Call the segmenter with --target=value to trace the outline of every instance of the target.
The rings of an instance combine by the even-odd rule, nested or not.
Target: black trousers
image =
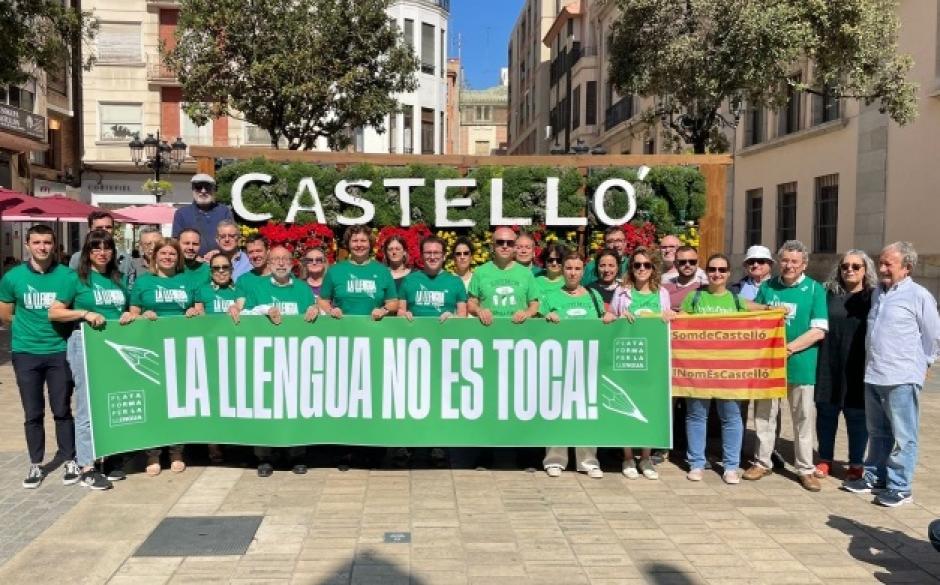
[[[45,454],[45,436],[44,425],[45,403],[44,386],[48,389],[49,402],[55,423],[58,452],[55,457],[71,461],[76,457],[74,422],[71,410],[71,402],[73,383],[65,351],[46,355],[17,352],[12,353],[12,362],[24,412],[24,424],[26,440],[31,463],[42,464]]]

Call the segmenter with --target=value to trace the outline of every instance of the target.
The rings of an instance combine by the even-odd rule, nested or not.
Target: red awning
[[[171,205],[165,204],[150,204],[152,205],[130,206],[116,209],[114,213],[119,214],[127,218],[126,222],[136,224],[172,224],[176,208]]]
[[[89,213],[102,209],[73,199],[58,196],[38,198],[3,190],[7,193],[12,193],[11,199],[15,197],[23,197],[22,201],[2,210],[2,221],[23,221],[27,222],[48,221],[75,222],[86,222]],[[116,221],[126,221],[126,217],[110,211]],[[0,205],[2,205],[4,193],[0,193]]]

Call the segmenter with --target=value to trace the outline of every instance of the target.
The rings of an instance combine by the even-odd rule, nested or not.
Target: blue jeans
[[[845,419],[848,439],[849,464],[853,466],[862,466],[868,439],[868,433],[864,408],[843,408],[827,402],[816,402],[817,413],[816,426],[819,459],[826,461],[834,461],[834,447],[839,421],[839,414],[842,413]]]
[[[883,485],[892,490],[911,492],[913,475],[917,458],[920,384],[905,384],[890,386],[865,384],[866,421],[869,434],[868,454],[865,460],[865,477],[871,483],[879,487]]]
[[[93,466],[94,460],[92,442],[90,416],[88,404],[87,384],[85,376],[81,329],[79,328],[72,333],[67,343],[67,358],[72,374],[75,386],[74,392],[76,409],[74,415],[76,460],[77,464],[82,467]]]
[[[739,468],[744,429],[741,417],[740,405],[737,400],[715,399],[718,413],[721,420],[722,434],[722,457],[724,472],[735,471]],[[712,399],[686,398],[687,409],[686,420],[686,430],[688,446],[687,453],[687,459],[692,469],[703,469],[705,465],[705,454],[707,431],[707,421],[710,403]]]

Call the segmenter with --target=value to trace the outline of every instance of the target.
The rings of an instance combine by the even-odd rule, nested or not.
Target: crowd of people
[[[0,320],[12,326],[12,362],[23,406],[30,465],[22,486],[37,489],[44,479],[46,395],[55,421],[58,460],[64,460],[63,482],[104,490],[126,476],[121,457],[99,468],[93,458],[87,392],[84,365],[81,322],[97,328],[109,322],[127,326],[135,321],[222,314],[236,321],[257,314],[278,325],[286,315],[309,321],[358,315],[377,321],[388,318],[472,318],[487,326],[502,318],[518,324],[537,317],[552,323],[573,319],[595,319],[606,324],[653,315],[668,321],[680,314],[715,314],[782,309],[786,312],[787,402],[793,427],[793,465],[804,489],[820,491],[820,478],[839,473],[847,491],[876,494],[875,502],[892,507],[910,502],[918,445],[919,394],[940,342],[940,319],[934,297],[910,277],[918,258],[911,243],[897,242],[882,249],[877,264],[862,250],[846,251],[823,284],[806,275],[810,252],[799,240],[786,241],[775,254],[762,245],[748,248],[741,281],[729,282],[733,267],[726,254],[712,254],[702,266],[696,250],[667,235],[653,248],[640,247],[627,254],[625,233],[617,226],[605,230],[604,247],[589,259],[559,244],[546,245],[537,266],[533,238],[504,225],[493,230],[491,261],[472,268],[473,242],[462,237],[448,250],[440,238],[430,235],[419,244],[422,263],[408,257],[406,243],[393,237],[384,243],[382,263],[373,257],[373,232],[366,226],[352,226],[344,232],[345,259],[329,267],[324,248],[304,249],[295,268],[293,251],[253,234],[240,246],[238,225],[214,198],[215,180],[204,174],[193,178],[194,204],[179,211],[172,238],[151,227],[140,230],[137,255],[117,248],[113,235],[114,219],[102,210],[88,217],[90,232],[68,267],[57,262],[55,233],[47,225],[33,225],[25,235],[29,259],[9,270],[0,282]],[[756,448],[749,466],[740,474],[743,440],[750,405],[746,401],[714,399],[720,424],[722,480],[729,485],[763,479],[779,466],[780,398],[752,401]],[[706,453],[710,399],[674,398],[677,432],[671,457],[688,468],[689,481],[701,481],[710,466]],[[486,455],[494,466],[515,465],[516,450],[464,447],[448,449],[392,449],[393,461],[404,465],[412,455],[435,465],[478,466]],[[656,480],[662,455],[645,448],[624,447],[621,470],[627,478]],[[306,473],[306,449],[254,448],[258,476],[271,476],[276,458],[288,458],[293,473]],[[167,459],[172,473],[186,469],[186,446],[174,445],[147,451],[145,473],[159,475]],[[545,449],[542,465],[548,476],[559,477],[569,465],[569,447],[552,446]],[[604,476],[595,448],[575,448],[575,468],[593,478]],[[848,431],[848,469],[836,470],[834,444],[841,414]],[[377,462],[376,448],[338,448],[340,465]],[[216,444],[207,446],[211,462],[223,463],[226,451]],[[443,269],[447,258],[453,259],[454,272]]]

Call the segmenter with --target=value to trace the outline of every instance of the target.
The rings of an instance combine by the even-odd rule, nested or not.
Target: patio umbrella
[[[100,208],[69,198],[56,196],[41,198],[37,198],[23,195],[24,200],[3,211],[2,219],[8,221],[22,221],[29,222],[42,221],[85,222],[90,213]],[[126,221],[125,217],[112,211],[115,221]]]
[[[126,217],[125,223],[140,224],[171,224],[176,210],[173,206],[164,204],[152,204],[148,205],[123,207],[115,210],[114,213]]]

